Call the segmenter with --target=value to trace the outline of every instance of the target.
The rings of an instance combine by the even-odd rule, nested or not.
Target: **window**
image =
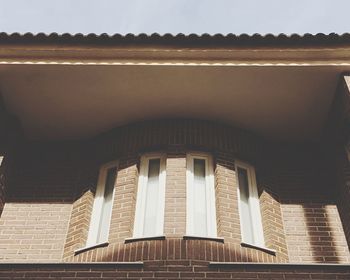
[[[236,161],[236,172],[239,186],[238,190],[239,208],[240,218],[242,237],[242,242],[258,246],[264,246],[264,241],[262,225],[261,218],[259,201],[257,189],[255,172],[254,167],[246,163]]]
[[[213,167],[212,159],[209,155],[193,154],[188,154],[187,157],[187,228],[187,235],[203,237],[217,237],[216,217],[215,196],[214,184]]]
[[[165,189],[165,156],[157,154],[159,155],[146,155],[141,157],[140,172],[138,184],[134,230],[134,238],[150,237],[163,235],[164,219]]]
[[[117,168],[117,162],[112,162],[102,166],[100,170],[96,192],[93,207],[92,216],[90,224],[90,228],[87,242],[87,246],[91,246],[108,241],[108,238],[110,223],[113,201],[114,193],[114,187],[116,178]]]

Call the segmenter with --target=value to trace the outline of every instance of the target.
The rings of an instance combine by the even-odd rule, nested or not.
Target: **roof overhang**
[[[38,139],[67,139],[89,137],[117,126],[137,121],[159,118],[193,118],[217,120],[257,133],[265,137],[284,140],[307,141],[319,139],[327,118],[340,75],[350,71],[350,40],[347,36],[323,38],[316,36],[302,38],[282,37],[219,37],[168,37],[106,37],[52,36],[8,36],[0,35],[0,91],[4,98],[8,110],[19,118],[28,137]]]

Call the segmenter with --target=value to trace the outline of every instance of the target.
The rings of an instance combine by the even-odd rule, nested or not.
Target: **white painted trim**
[[[194,192],[193,187],[194,177],[193,170],[194,168],[193,163],[194,159],[205,159],[206,188],[207,222],[207,232],[208,236],[213,238],[217,237],[217,230],[216,213],[215,198],[214,175],[214,171],[213,160],[211,156],[204,153],[200,153],[192,152],[187,154],[186,159],[187,166],[186,171],[186,180],[187,188],[186,195],[187,193],[186,206],[186,236],[193,236],[194,234],[193,210],[191,207],[195,198],[194,197]]]
[[[247,171],[249,190],[249,198],[248,202],[251,213],[253,231],[254,245],[260,247],[264,247],[265,242],[264,241],[264,237],[261,217],[260,206],[256,180],[255,168],[251,165],[245,162],[240,161],[235,159],[235,168],[237,176],[236,175],[237,184],[239,184],[238,177],[238,167],[246,170]],[[240,219],[241,233],[242,243],[250,244],[245,239],[243,225],[243,220],[240,207],[240,190],[238,185],[237,191],[238,195],[239,213]]]
[[[2,164],[2,162],[4,158],[4,156],[0,156],[0,167]]]
[[[146,190],[148,179],[149,160],[153,159],[160,159],[159,189],[158,196],[158,200],[157,222],[155,226],[156,230],[155,236],[162,236],[164,231],[164,224],[165,202],[165,196],[166,174],[166,158],[165,154],[159,153],[150,153],[142,156],[140,163],[140,172],[139,177],[136,203],[135,218],[134,225],[133,238],[138,238],[151,237],[149,236],[144,236],[143,232],[144,226],[144,218],[146,202]]]
[[[109,169],[116,167],[118,170],[118,161],[115,161],[104,164],[100,169],[99,176],[96,191],[93,207],[90,223],[88,236],[87,240],[86,247],[90,247],[98,244],[108,242],[108,236],[105,237],[105,240],[97,240],[99,229],[101,215],[104,199],[104,193],[106,181],[107,174]],[[112,206],[113,204],[115,192],[115,187],[112,196]],[[112,209],[111,210],[109,220],[108,229],[110,228],[110,224]]]
[[[11,52],[5,47],[0,49],[0,64],[37,65],[35,64],[48,65],[148,65],[155,66],[159,65],[190,66],[247,66],[303,66],[350,66],[350,48],[347,46],[331,46],[323,47],[315,45],[310,47],[298,48],[290,47],[272,48],[266,46],[260,49],[254,48],[231,48],[219,47],[215,49],[206,47],[199,48],[181,47],[175,48],[156,46],[150,47],[131,45],[127,49],[116,46],[102,46],[98,47],[86,46],[62,46],[56,44],[53,46],[34,45],[30,46],[18,45],[11,48]]]

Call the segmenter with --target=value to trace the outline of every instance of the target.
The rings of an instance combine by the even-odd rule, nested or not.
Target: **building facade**
[[[348,35],[278,36],[152,36],[34,35],[0,34],[0,89],[2,97],[0,104],[0,279],[232,279],[350,279],[350,152],[349,143],[350,81],[346,73],[350,70],[350,39]]]

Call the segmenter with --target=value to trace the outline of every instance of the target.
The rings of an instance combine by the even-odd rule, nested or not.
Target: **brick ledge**
[[[247,262],[209,262],[209,266],[214,267],[240,267],[244,266],[251,267],[257,266],[255,267],[273,267],[284,268],[282,267],[289,268],[295,267],[312,268],[325,268],[329,267],[329,268],[333,267],[340,268],[350,269],[350,263],[348,264],[326,263],[267,263]]]
[[[145,262],[141,261],[136,261],[138,262],[59,262],[55,263],[45,262],[38,262],[32,263],[34,262],[24,263],[0,263],[0,269],[7,266],[10,267],[24,267],[28,266],[32,267],[45,266],[60,266],[58,267],[65,266],[114,266],[118,267],[129,266],[143,266]]]
[[[185,240],[201,240],[214,241],[224,243],[224,238],[220,237],[208,237],[192,235],[184,235],[183,238]]]
[[[124,241],[125,244],[135,242],[144,241],[161,240],[165,240],[166,238],[166,236],[165,235],[161,235],[159,236],[142,237],[138,237],[126,238]]]
[[[272,255],[275,256],[276,256],[276,250],[265,247],[244,242],[241,242],[241,246],[243,247],[259,250]]]
[[[81,248],[78,249],[74,251],[74,255],[78,255],[79,254],[96,248],[105,247],[109,245],[109,244],[108,240],[107,242],[104,242],[91,245]]]

